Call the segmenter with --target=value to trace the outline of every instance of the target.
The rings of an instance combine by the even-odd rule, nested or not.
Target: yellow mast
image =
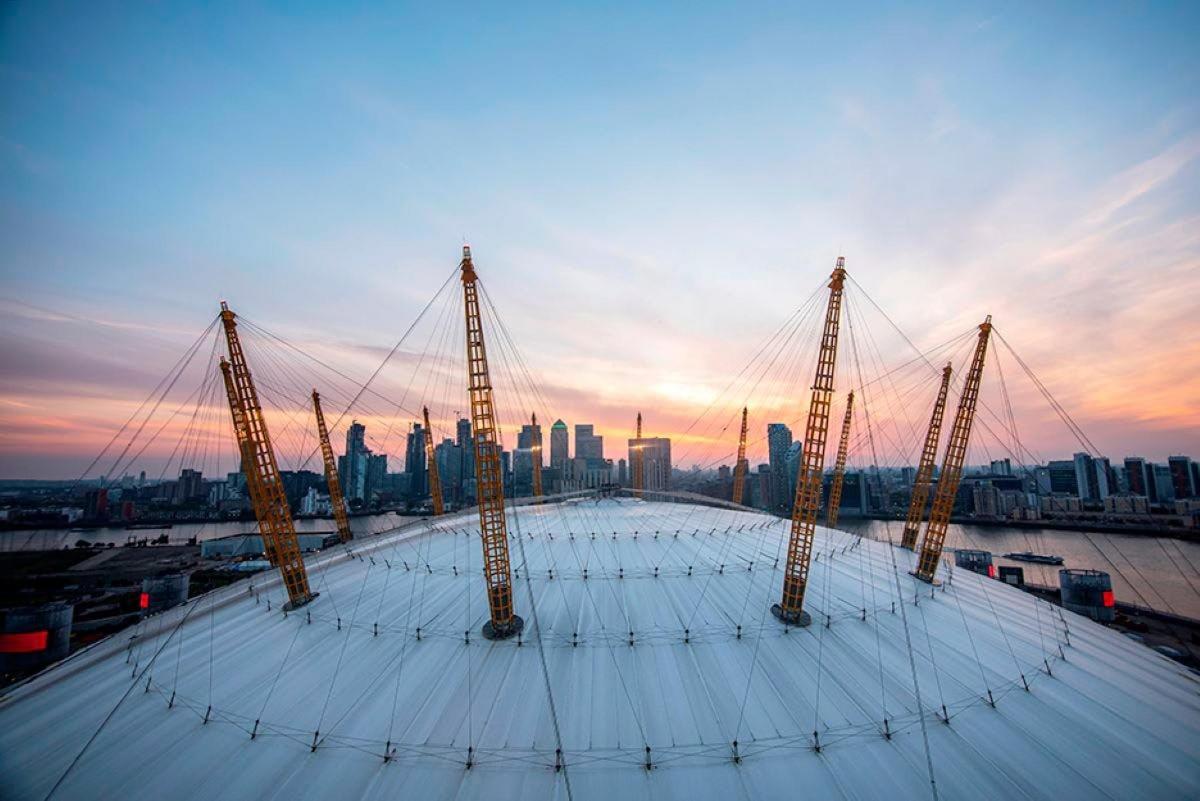
[[[223,301],[221,315],[229,353],[229,361],[222,360],[221,367],[225,380],[236,432],[241,427],[238,437],[248,488],[267,555],[279,567],[290,600],[284,609],[294,609],[311,601],[315,596],[310,589],[291,514],[272,445],[257,394],[236,329],[235,315]]]
[[[747,418],[748,410],[744,406],[742,416],[738,450],[733,479],[732,501],[737,504],[742,504],[744,492],[745,480],[748,469],[748,464],[746,458],[747,430]]]
[[[940,386],[931,417],[917,473],[914,482],[910,504],[900,546],[910,551],[914,549],[930,493],[937,450],[952,370],[952,365],[948,363],[944,368]]]
[[[430,421],[427,407],[423,407],[424,433],[424,446],[427,458],[429,487],[434,515],[441,516],[444,512],[444,501],[441,484],[439,468],[437,464]]]
[[[960,398],[931,511],[916,571],[912,574],[923,581],[933,583],[938,566],[951,513],[960,481],[979,392],[989,335],[992,327],[990,314],[981,325],[970,369]]]
[[[532,488],[534,498],[543,496],[542,473],[542,442],[535,412],[531,416],[531,428]]]
[[[338,472],[328,433],[318,392],[315,388],[312,393],[312,398],[317,425],[331,507],[335,520],[340,540],[344,543],[352,539]]]
[[[514,607],[499,446],[496,429],[496,416],[490,380],[476,283],[478,278],[473,266],[469,245],[464,247],[460,265],[464,294],[467,363],[479,515],[490,618],[483,628],[483,634],[490,639],[503,639],[520,632],[524,621],[514,613]]]
[[[854,392],[849,392],[839,443],[826,514],[826,522],[828,527],[835,527],[838,521],[847,456],[854,397]]]
[[[807,583],[824,462],[835,367],[840,314],[845,276],[844,258],[839,256],[829,284],[830,293],[812,391],[793,506],[792,521],[781,603],[772,606],[771,612],[786,624],[805,626],[812,621],[802,607]]]
[[[635,490],[644,490],[644,455],[641,441],[642,437],[642,415],[638,411],[636,426],[636,433],[633,456],[633,464],[631,465],[632,475],[632,488]]]

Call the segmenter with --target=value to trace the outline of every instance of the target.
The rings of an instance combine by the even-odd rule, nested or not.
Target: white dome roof
[[[914,554],[839,531],[819,529],[805,607],[815,618],[811,628],[786,628],[768,612],[779,594],[789,521],[748,512],[673,503],[591,499],[509,511],[516,608],[526,621],[522,640],[488,641],[478,634],[486,617],[476,517],[471,513],[421,523],[309,559],[310,580],[321,595],[311,606],[284,617],[276,574],[255,577],[143,622],[132,644],[122,632],[10,691],[0,707],[0,768],[5,798],[123,799],[406,798],[930,798],[941,798],[1200,797],[1200,699],[1194,674],[1120,634],[997,582],[960,570],[936,591],[908,577]]]

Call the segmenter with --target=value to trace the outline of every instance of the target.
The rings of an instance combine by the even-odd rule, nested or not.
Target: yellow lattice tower
[[[235,315],[223,301],[221,315],[229,353],[229,363],[222,361],[222,372],[227,375],[226,385],[236,430],[240,422],[244,429],[243,467],[265,550],[279,568],[289,597],[286,609],[294,609],[311,601],[315,596],[310,589],[291,514],[273,448],[256,391],[236,329]]]
[[[802,609],[809,570],[824,463],[830,408],[832,398],[840,316],[845,276],[844,258],[839,256],[829,284],[830,291],[810,403],[794,499],[791,527],[781,603],[772,606],[772,613],[787,624],[805,626],[811,622],[811,617]]]
[[[847,456],[854,398],[854,392],[849,392],[839,442],[826,513],[826,522],[828,527],[835,527],[838,520],[843,487],[845,468]]]
[[[926,582],[933,582],[939,563],[949,521],[960,482],[979,392],[989,336],[992,328],[990,314],[979,327],[980,331],[969,371],[960,398],[919,558],[917,568],[913,575]]]
[[[350,528],[335,458],[329,439],[328,432],[318,392],[315,388],[312,393],[312,398],[317,425],[326,481],[332,510],[341,542],[349,542],[353,536]]]
[[[474,269],[469,246],[464,246],[460,267],[464,293],[467,363],[479,515],[490,618],[483,628],[483,635],[492,639],[503,639],[519,632],[523,627],[523,620],[515,614],[514,608],[499,445],[492,387],[490,381],[477,287],[478,277]]]
[[[632,458],[633,464],[631,465],[632,477],[632,488],[635,490],[644,490],[644,453],[642,441],[642,415],[638,411],[636,423],[636,433]]]
[[[901,547],[910,550],[914,549],[931,490],[933,473],[943,420],[945,407],[952,370],[952,365],[948,363],[943,370],[940,386],[931,417],[912,491],[911,498],[901,542]]]
[[[732,495],[731,500],[737,504],[742,504],[743,499],[746,475],[748,470],[748,464],[746,458],[747,432],[747,420],[748,410],[744,406],[742,415],[737,458],[734,471]]]
[[[428,480],[434,515],[439,516],[444,515],[444,501],[441,484],[439,467],[436,459],[431,426],[427,407],[423,407],[424,433],[424,445],[428,466]]]

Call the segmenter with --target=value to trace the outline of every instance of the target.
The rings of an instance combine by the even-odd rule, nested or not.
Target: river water
[[[23,550],[55,550],[73,546],[81,540],[91,544],[110,543],[116,546],[124,545],[129,539],[154,539],[165,533],[171,545],[184,545],[192,536],[201,541],[233,535],[259,532],[253,521],[210,523],[176,523],[170,528],[127,529],[121,526],[74,530],[64,529],[46,529],[0,532],[0,551]],[[392,529],[414,518],[388,513],[384,514],[351,517],[349,521],[352,532],[360,537]],[[296,518],[294,522],[298,533],[335,532],[337,527],[332,519]]]
[[[946,548],[972,548],[991,551],[996,564],[1022,566],[1027,582],[1057,587],[1059,566],[1040,565],[1004,559],[1003,553],[1028,551],[1064,557],[1064,567],[1098,569],[1109,573],[1118,600],[1200,620],[1200,543],[1161,537],[1054,530],[962,525],[951,524],[947,536]],[[166,532],[171,544],[182,544],[192,537],[205,540],[236,534],[257,532],[253,522],[178,524],[169,529],[129,530],[117,527],[84,530],[48,529],[0,533],[0,551],[57,549],[72,546],[79,540],[123,545],[129,537],[152,539]],[[880,541],[899,540],[903,525],[894,521],[843,519],[839,527]],[[358,537],[393,529],[413,518],[391,514],[351,517],[351,529]],[[297,532],[334,532],[332,519],[296,519]]]
[[[946,548],[969,548],[991,551],[995,565],[1010,565],[1023,567],[1026,583],[1058,587],[1058,571],[1062,568],[1089,568],[1109,572],[1117,600],[1200,620],[1200,543],[1153,536],[951,524],[947,533]],[[881,541],[899,541],[903,528],[903,522],[872,520],[843,519],[838,527]],[[1064,557],[1064,565],[1042,565],[1006,559],[1002,554],[1025,551]]]

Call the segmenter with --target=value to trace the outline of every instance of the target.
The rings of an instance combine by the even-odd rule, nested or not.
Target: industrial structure
[[[746,458],[746,452],[748,428],[748,407],[743,407],[742,412],[737,455],[734,471],[732,494],[731,498],[734,504],[743,504],[746,475],[748,471],[748,462]]]
[[[947,364],[944,369],[925,438],[914,483],[905,525],[902,533],[901,546],[909,551],[915,549],[918,536],[931,488],[941,429],[952,370],[952,364]]]
[[[645,490],[645,466],[644,447],[642,443],[642,416],[639,410],[637,415],[636,424],[635,442],[632,455],[632,489],[637,490]]]
[[[772,611],[780,620],[792,625],[807,626],[812,617],[802,609],[807,587],[815,525],[819,504],[836,361],[839,325],[846,272],[844,258],[839,256],[828,287],[830,291],[823,328],[818,359],[808,414],[794,499],[781,602],[772,607]]]
[[[298,544],[293,521],[266,423],[251,374],[238,336],[235,315],[222,300],[220,316],[228,350],[228,360],[223,358],[220,363],[247,485],[267,556],[281,572],[288,594],[287,608],[294,609],[308,603],[315,595],[310,591],[306,568]]]
[[[469,246],[464,246],[460,267],[464,301],[468,388],[471,408],[472,438],[476,476],[479,523],[483,554],[484,572],[490,618],[483,628],[484,636],[493,639],[504,639],[520,632],[524,624],[523,618],[515,614],[499,443],[497,438],[495,409],[477,288],[478,277],[473,265]]]
[[[316,420],[326,482],[330,500],[330,505],[336,524],[339,539],[344,543],[350,541],[353,535],[350,528],[335,457],[330,442],[327,428],[318,392],[315,388],[312,392],[312,401]]]
[[[923,798],[1200,798],[1200,705],[1194,675],[1177,663],[1088,618],[1106,619],[1114,604],[1109,576],[1095,571],[1063,571],[1064,610],[994,579],[990,552],[959,550],[955,572],[940,562],[951,505],[961,477],[991,331],[990,317],[979,327],[921,551],[912,552],[930,486],[951,369],[943,370],[917,478],[926,494],[910,508],[901,544],[872,540],[836,528],[856,393],[848,393],[824,527],[817,525],[847,270],[840,256],[830,280],[790,520],[744,508],[748,408],[743,405],[732,501],[670,490],[656,449],[646,470],[641,412],[631,447],[632,485],[543,494],[540,429],[533,413],[534,498],[505,499],[497,405],[488,360],[479,276],[465,245],[460,262],[470,429],[478,509],[446,512],[427,406],[422,439],[409,435],[410,452],[427,462],[434,513],[351,541],[319,395],[311,396],[341,541],[303,562],[265,420],[231,311],[222,303],[221,319],[229,356],[219,362],[245,477],[266,552],[275,568],[189,599],[186,580],[143,585],[149,612],[132,632],[109,637],[11,689],[0,701],[0,770],[4,797],[45,799],[370,798],[488,799],[500,797],[590,799]],[[49,607],[4,620],[0,654],[70,629],[70,615]]]
[[[980,326],[972,361],[959,402],[920,553],[918,565],[914,575],[921,580],[932,583],[935,579],[955,498],[961,478],[980,388],[988,341],[992,328],[990,314]]]
[[[836,527],[838,519],[841,502],[844,476],[847,457],[854,400],[854,394],[852,390],[848,395],[831,484],[828,504],[826,512],[826,522],[829,527]]]
[[[436,517],[444,514],[444,499],[439,467],[436,459],[433,439],[432,428],[430,424],[428,406],[422,408],[422,412],[424,424],[424,447],[426,456],[430,496],[432,504],[433,513]]]

